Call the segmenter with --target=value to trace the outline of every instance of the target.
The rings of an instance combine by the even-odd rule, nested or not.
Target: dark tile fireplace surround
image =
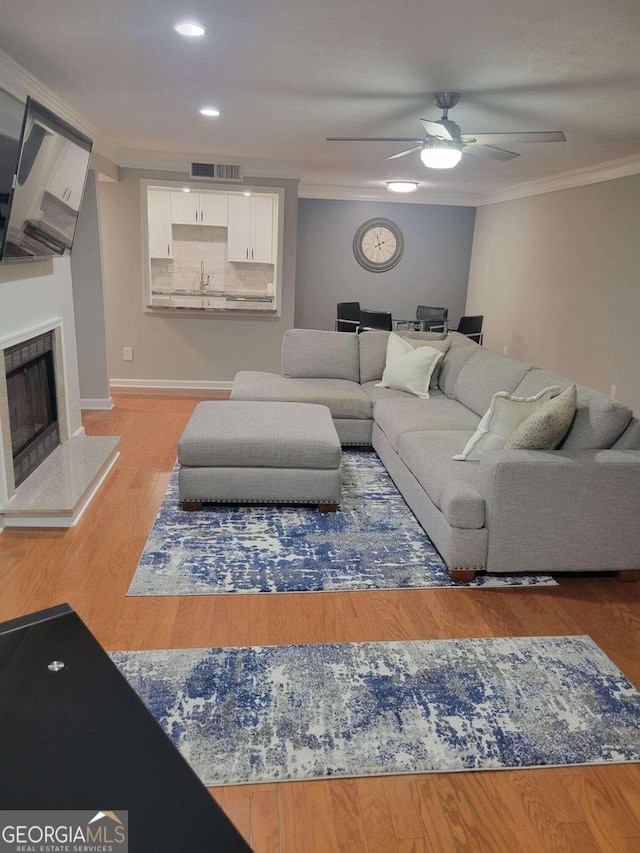
[[[53,332],[46,332],[20,344],[7,348],[4,352],[4,366],[6,375],[12,452],[15,482],[15,487],[19,486],[53,451],[60,443],[57,410]]]

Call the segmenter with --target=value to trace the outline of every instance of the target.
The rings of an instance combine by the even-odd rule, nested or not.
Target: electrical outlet
[[[122,349],[123,356],[122,356],[124,361],[133,361],[133,351],[132,347],[123,347],[123,351]]]
[[[611,385],[610,393],[610,397],[613,399],[617,398],[616,397],[617,391],[617,386],[614,384]]]

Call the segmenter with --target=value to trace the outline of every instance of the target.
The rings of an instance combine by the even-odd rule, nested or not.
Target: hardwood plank
[[[248,843],[250,842],[251,834],[251,803],[252,793],[244,786],[229,786],[224,788],[224,803],[223,807],[225,812]]]
[[[331,782],[327,780],[319,780],[303,784],[306,808],[307,831],[310,850],[314,853],[325,853],[325,851],[338,851],[339,845],[334,818],[333,805],[331,794]]]
[[[358,794],[357,779],[333,779],[330,784],[330,788],[336,832],[338,843],[338,849],[342,853],[354,853],[367,850],[367,842],[363,818]]]
[[[306,804],[303,784],[297,783],[283,783],[278,786],[277,793],[281,853],[311,853],[307,830],[308,825],[306,811]]]
[[[397,842],[387,799],[384,790],[383,779],[378,777],[357,779],[357,789],[363,818],[368,850],[372,853],[390,853],[395,850]]]
[[[383,778],[383,787],[389,808],[394,829],[394,833],[397,840],[421,838],[423,834],[421,819],[413,798],[409,778],[404,776],[391,776]]]
[[[280,842],[277,793],[275,789],[270,790],[263,790],[252,793],[251,798],[251,832],[250,845],[255,853],[280,853],[281,846]]]

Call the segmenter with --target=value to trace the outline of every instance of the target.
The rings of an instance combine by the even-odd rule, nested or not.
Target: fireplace
[[[47,457],[60,443],[58,421],[53,333],[49,331],[4,350],[4,361],[15,488],[19,486]]]

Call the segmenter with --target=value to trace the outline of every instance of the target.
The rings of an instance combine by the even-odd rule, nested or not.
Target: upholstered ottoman
[[[203,502],[246,503],[314,503],[321,512],[335,511],[340,501],[341,479],[341,446],[327,406],[306,403],[247,401],[214,401],[198,403],[178,444],[179,478],[179,494],[183,509],[191,511],[201,510]]]

